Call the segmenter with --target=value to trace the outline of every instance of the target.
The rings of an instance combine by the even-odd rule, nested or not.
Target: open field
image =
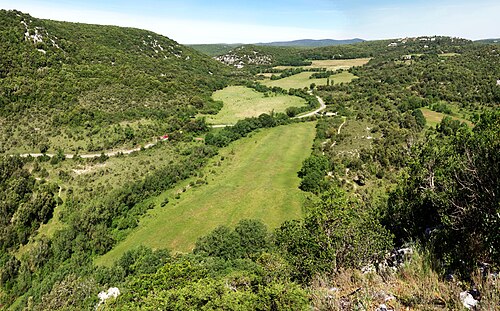
[[[214,124],[235,124],[238,120],[250,117],[256,117],[263,113],[268,113],[274,110],[276,112],[285,112],[286,108],[294,106],[299,107],[303,106],[307,103],[301,98],[294,96],[272,94],[271,96],[267,97],[263,94],[249,88],[241,86],[230,86],[216,92],[213,95],[214,100],[219,100],[224,103],[223,107],[217,115],[213,116],[207,116],[207,122]]]
[[[219,225],[233,225],[242,219],[248,218],[261,219],[271,228],[278,227],[284,220],[300,218],[304,194],[298,188],[300,180],[297,175],[303,160],[309,155],[315,133],[315,123],[301,123],[264,130],[240,140],[221,150],[220,154],[207,167],[204,173],[207,184],[190,188],[188,182],[151,200],[156,206],[141,220],[139,225],[130,235],[107,254],[97,259],[96,264],[109,265],[126,251],[142,244],[155,248],[168,248],[174,251],[186,252],[192,249],[197,238],[208,233]],[[169,203],[163,207],[159,205],[165,198],[169,198]],[[180,199],[175,199],[176,193],[180,193]]]
[[[351,67],[357,66],[361,66],[369,62],[370,58],[359,58],[355,59],[349,59],[327,60],[313,60],[311,66],[300,66],[307,69],[310,68],[325,68],[328,70],[347,69]],[[277,69],[284,70],[284,69],[297,68],[292,66],[278,66],[273,68]]]
[[[280,87],[284,89],[309,87],[313,82],[317,85],[326,85],[327,81],[327,78],[315,79],[308,79],[314,73],[310,72],[303,72],[298,74],[288,77],[277,80],[265,80],[261,82],[263,84],[269,87],[273,87],[275,86]],[[341,73],[330,76],[330,81],[335,84],[351,82],[356,76],[348,72],[341,72]]]
[[[451,57],[461,55],[457,53],[444,53],[442,54],[438,54],[438,56],[443,57]]]
[[[468,126],[472,126],[473,125],[470,121],[457,117],[438,112],[433,111],[428,108],[421,108],[421,110],[423,114],[426,119],[428,127],[429,126],[434,127],[439,123],[440,123],[443,118],[447,116],[451,117],[453,119],[458,120],[462,122],[465,122]]]

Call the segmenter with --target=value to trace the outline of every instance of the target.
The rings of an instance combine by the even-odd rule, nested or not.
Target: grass
[[[272,87],[276,86],[284,89],[309,87],[313,82],[317,85],[327,85],[327,78],[317,79],[312,79],[308,78],[312,75],[312,72],[303,72],[286,78],[284,78],[277,80],[265,80],[261,82],[263,84],[267,86]],[[352,81],[356,76],[348,72],[342,72],[337,74],[330,76],[330,81],[335,84],[344,83],[348,83]]]
[[[469,121],[458,117],[453,116],[438,112],[433,111],[428,108],[422,108],[420,109],[427,121],[427,125],[431,127],[435,127],[438,123],[440,123],[443,118],[447,116],[451,117],[453,119],[458,120],[462,122],[464,122],[469,126],[473,126],[472,122]]]
[[[443,57],[451,57],[461,55],[457,53],[444,53],[442,54],[438,54],[438,56]]]
[[[110,265],[126,251],[140,245],[145,245],[156,249],[167,248],[176,252],[186,252],[191,250],[199,237],[207,234],[219,225],[235,225],[239,220],[247,218],[261,219],[271,228],[278,227],[284,220],[301,218],[304,193],[297,189],[300,181],[297,175],[303,160],[309,155],[315,133],[315,123],[300,123],[265,130],[235,142],[220,151],[220,155],[209,164],[205,170],[203,178],[207,180],[207,184],[191,188],[186,183],[151,200],[156,203],[156,207],[148,212],[141,220],[139,225],[131,234],[108,253],[95,261],[98,265]],[[167,196],[170,202],[164,207],[159,205]],[[175,199],[176,193],[180,193],[180,199]]]
[[[294,106],[297,107],[303,106],[306,104],[304,100],[296,96],[280,95],[274,94],[268,97],[261,93],[249,88],[241,86],[231,86],[218,91],[213,94],[213,99],[223,101],[224,105],[220,112],[216,116],[207,116],[207,122],[214,124],[235,124],[238,120],[250,117],[256,117],[263,113],[268,113],[274,110],[276,112],[285,112],[286,108]]]
[[[328,70],[347,69],[351,67],[357,66],[361,66],[369,62],[370,58],[359,58],[355,59],[349,59],[327,60],[313,60],[311,66],[301,66],[306,69],[315,68],[325,68]],[[276,69],[285,70],[283,69],[298,68],[291,66],[277,66]]]
[[[371,133],[371,128],[373,128],[373,124],[363,120],[345,119],[345,122],[341,129],[340,134],[334,135],[333,140],[337,142],[331,149],[338,154],[345,154],[358,155],[361,150],[365,148],[370,148],[373,139],[380,138],[381,134],[379,133]]]

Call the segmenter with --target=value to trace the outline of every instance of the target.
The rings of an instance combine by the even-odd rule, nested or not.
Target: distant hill
[[[485,39],[477,40],[474,42],[489,44],[500,44],[500,38],[495,39],[493,38],[489,39]]]
[[[294,47],[319,47],[332,46],[349,44],[363,42],[366,40],[355,38],[353,39],[343,40],[323,39],[319,40],[309,39],[305,39],[290,41],[273,42],[265,43],[260,43],[254,44],[260,46],[271,46]]]
[[[199,44],[187,45],[190,47],[196,50],[209,56],[216,56],[228,53],[228,52],[237,47],[243,45],[238,43],[234,44],[227,44],[221,43],[223,44]]]
[[[211,101],[210,96],[214,90],[224,87],[224,76],[228,69],[217,61],[188,47],[182,45],[164,36],[148,31],[131,28],[73,23],[38,19],[22,12],[0,10],[0,153],[36,149],[42,143],[65,142],[64,149],[69,150],[77,146],[89,151],[106,149],[129,143],[140,143],[161,131],[174,130],[186,122],[179,119],[206,110]],[[139,122],[148,126],[139,126]]]
[[[364,42],[365,40],[357,38],[353,39],[345,40],[340,40],[326,39],[320,40],[306,39],[290,41],[274,42],[264,43],[248,44],[251,46],[287,47],[304,48],[310,48],[332,46],[351,44],[355,43]],[[234,44],[228,44],[223,43],[219,44],[199,44],[187,45],[196,50],[209,56],[217,56],[229,53],[232,49],[245,45],[236,43]]]

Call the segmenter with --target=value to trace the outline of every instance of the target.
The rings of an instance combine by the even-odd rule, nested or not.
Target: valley
[[[188,180],[170,191],[151,199],[156,206],[141,219],[138,227],[122,242],[106,255],[98,259],[95,263],[110,265],[128,250],[143,245],[156,249],[167,248],[175,252],[190,252],[198,238],[207,234],[221,224],[234,226],[241,219],[260,219],[270,228],[277,228],[283,221],[301,218],[304,195],[298,188],[299,180],[296,173],[302,162],[310,152],[314,135],[314,123],[300,123],[295,125],[282,126],[256,133],[230,145],[219,152],[219,155],[209,162],[201,178]],[[169,203],[162,205],[166,198]],[[200,180],[204,183],[198,184]]]
[[[500,266],[499,206],[500,48],[492,41],[477,42],[448,36],[427,36],[364,41],[304,40],[266,44],[232,44],[184,45],[162,35],[147,30],[40,19],[16,10],[0,10],[0,225],[0,310],[350,310],[359,308],[369,310],[406,310],[454,310],[464,307],[462,296],[473,295],[479,310],[493,310],[500,302],[500,285],[494,281]]]

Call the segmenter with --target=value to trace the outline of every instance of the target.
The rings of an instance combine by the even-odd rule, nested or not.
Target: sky
[[[293,40],[300,39],[340,39],[361,38],[366,40],[411,37],[425,35],[443,35],[473,39],[500,38],[500,1],[496,0],[433,0],[396,1],[392,0],[247,0],[242,1],[214,0],[205,1],[197,0],[143,0],[139,1],[127,0],[0,0],[0,9],[15,9],[39,18],[76,22],[134,27],[154,31],[184,44],[207,43],[250,43]]]

